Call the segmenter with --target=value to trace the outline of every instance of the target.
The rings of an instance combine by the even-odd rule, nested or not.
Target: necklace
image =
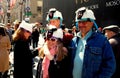
[[[54,55],[54,62],[55,66],[57,64],[56,60],[57,62],[57,55]]]

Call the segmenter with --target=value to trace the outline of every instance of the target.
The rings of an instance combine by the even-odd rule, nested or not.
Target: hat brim
[[[116,26],[107,26],[109,27],[104,27],[103,30],[107,30],[116,29],[114,28],[118,29],[116,28],[120,29]]]
[[[92,23],[93,19],[87,18],[82,18],[77,21],[91,21]]]

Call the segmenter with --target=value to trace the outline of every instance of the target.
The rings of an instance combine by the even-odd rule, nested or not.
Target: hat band
[[[52,17],[54,18],[49,18],[48,21],[50,21],[52,19],[57,19],[61,20],[62,22],[63,19],[59,17]],[[59,19],[59,18],[60,18],[61,19]]]

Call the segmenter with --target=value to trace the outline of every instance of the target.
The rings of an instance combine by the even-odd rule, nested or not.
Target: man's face
[[[58,19],[51,19],[49,22],[49,24],[56,26],[56,28],[59,28],[60,26],[60,20]]]
[[[79,21],[78,24],[79,29],[82,34],[86,34],[90,31],[93,26],[93,22],[87,21]]]
[[[112,37],[112,35],[113,37],[115,33],[109,30],[105,30],[105,35],[108,39]]]

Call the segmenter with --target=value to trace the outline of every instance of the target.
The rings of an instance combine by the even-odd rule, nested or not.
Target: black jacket
[[[32,54],[29,48],[29,44],[28,41],[18,40],[14,42],[14,78],[27,78],[25,77],[29,78],[33,78],[32,69]]]

